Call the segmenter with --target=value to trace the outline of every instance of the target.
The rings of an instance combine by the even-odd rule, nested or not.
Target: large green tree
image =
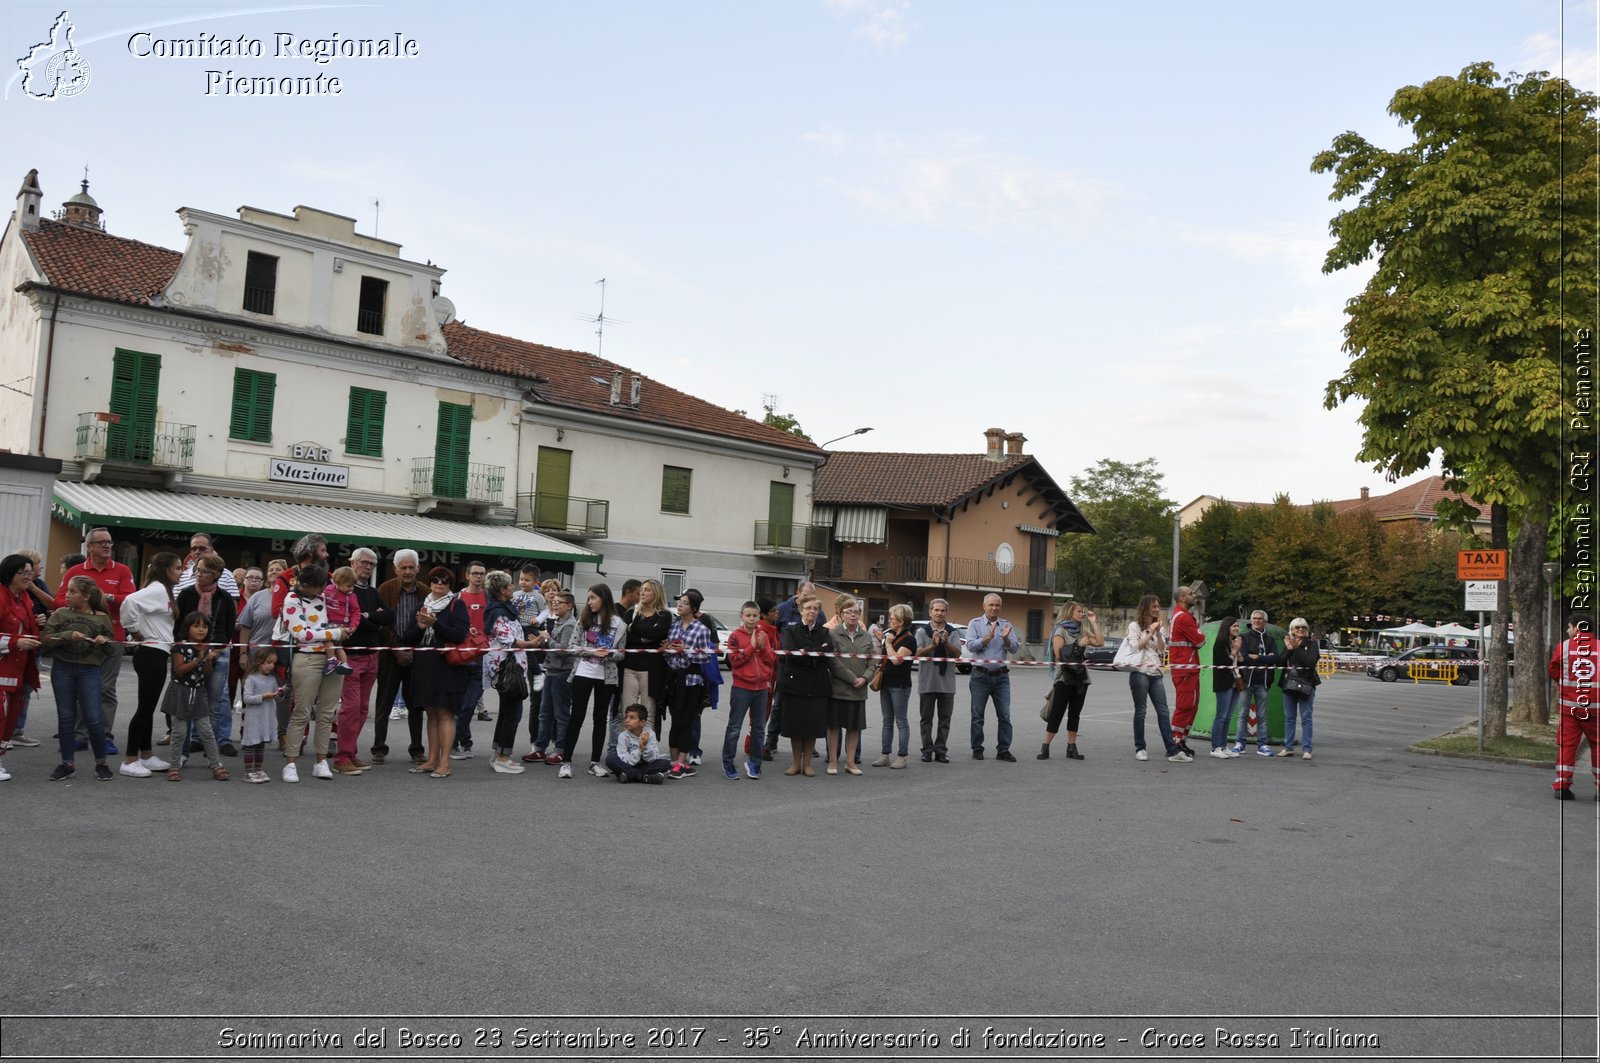
[[[1546,553],[1548,514],[1561,489],[1561,356],[1580,327],[1592,327],[1596,292],[1596,98],[1542,72],[1500,77],[1489,63],[1477,63],[1452,76],[1398,90],[1388,108],[1410,134],[1410,143],[1396,149],[1383,148],[1352,132],[1342,133],[1312,163],[1313,172],[1334,174],[1333,201],[1355,200],[1329,224],[1335,242],[1324,263],[1325,273],[1373,262],[1373,277],[1347,305],[1344,346],[1351,364],[1326,390],[1326,405],[1362,400],[1363,443],[1358,455],[1396,479],[1426,468],[1438,453],[1446,476],[1491,507],[1492,545],[1504,546],[1511,523],[1519,527],[1512,586],[1522,636],[1535,644],[1544,627],[1538,564]],[[1491,733],[1504,733],[1506,702],[1506,613],[1496,613],[1499,638],[1490,647],[1487,675]],[[1542,712],[1543,685],[1536,677],[1542,653],[1517,655],[1529,674],[1517,685],[1529,716]]]
[[[1134,605],[1144,593],[1156,593],[1165,599],[1170,585],[1173,502],[1163,496],[1163,478],[1153,457],[1132,464],[1104,458],[1082,475],[1070,478],[1070,496],[1097,531],[1095,535],[1061,535],[1058,547],[1058,573],[1065,573],[1069,589],[1079,600],[1110,607]]]

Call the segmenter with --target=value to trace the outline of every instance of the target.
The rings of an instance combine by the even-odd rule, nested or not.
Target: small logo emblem
[[[49,39],[31,47],[25,55],[17,60],[17,66],[23,73],[21,88],[27,96],[37,99],[52,99],[74,96],[84,91],[90,82],[90,68],[88,62],[75,47],[73,39],[75,28],[68,12],[63,10],[51,28]]]
[[[1579,683],[1590,683],[1595,679],[1596,671],[1595,663],[1592,658],[1579,658],[1572,662],[1571,672],[1575,681]]]

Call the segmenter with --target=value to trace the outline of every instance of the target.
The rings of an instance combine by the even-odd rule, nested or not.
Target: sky
[[[109,232],[181,250],[180,206],[232,214],[241,204],[285,213],[302,204],[358,218],[358,231],[402,243],[402,256],[447,267],[442,290],[470,326],[591,352],[604,277],[604,357],[725,407],[759,412],[768,395],[819,443],[869,425],[839,449],[979,453],[989,426],[1025,433],[1027,448],[1063,486],[1102,459],[1157,459],[1169,499],[1336,499],[1394,489],[1360,461],[1359,407],[1323,408],[1324,386],[1343,371],[1342,308],[1369,276],[1360,270],[1324,275],[1332,176],[1311,174],[1310,160],[1346,129],[1397,148],[1406,138],[1386,107],[1395,90],[1487,60],[1502,72],[1544,69],[1600,91],[1595,0],[1353,0],[1335,5],[871,0],[463,3],[71,5],[68,10],[89,81],[76,95],[31,99],[14,61],[48,38],[61,6],[7,4],[0,178],[38,168],[47,208],[76,193],[85,165]],[[339,94],[255,97],[227,91],[233,78],[314,78],[339,78]],[[414,55],[314,60],[300,42],[400,39]],[[262,56],[215,54],[215,40],[259,42]],[[162,55],[175,39],[212,56]]]

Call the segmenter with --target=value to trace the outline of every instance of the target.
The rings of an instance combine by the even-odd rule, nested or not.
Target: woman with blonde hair
[[[1046,733],[1037,759],[1049,759],[1050,747],[1065,718],[1067,732],[1066,758],[1084,760],[1077,747],[1077,732],[1090,678],[1084,659],[1086,647],[1102,647],[1105,641],[1094,612],[1080,601],[1067,601],[1060,609],[1051,640],[1051,658],[1057,669],[1051,696],[1051,712],[1047,719]]]
[[[784,775],[815,777],[811,762],[815,740],[826,732],[826,717],[830,688],[830,671],[827,657],[805,655],[832,653],[833,645],[829,633],[821,622],[821,604],[815,595],[807,594],[796,599],[801,622],[784,627],[781,636],[781,647],[787,653],[779,659],[778,689],[782,696],[783,710],[780,720],[780,734],[790,739],[793,763]]]
[[[879,694],[882,723],[882,753],[872,766],[904,769],[907,765],[910,737],[908,719],[908,709],[911,686],[911,661],[915,654],[916,637],[911,627],[915,613],[908,604],[898,603],[891,607],[888,618],[888,627],[883,636],[882,652],[886,659],[880,664],[883,676]],[[896,726],[899,732],[898,754],[891,761],[891,753]]]
[[[659,651],[671,628],[673,615],[668,606],[663,585],[654,578],[641,581],[638,601],[624,618],[627,624],[626,647],[622,668],[621,704],[626,705],[643,705],[647,710],[649,723],[654,733],[660,734],[660,715],[667,674],[665,661]]]
[[[841,767],[850,775],[862,775],[855,763],[860,737],[866,722],[865,704],[872,675],[878,670],[873,637],[862,621],[862,604],[851,595],[841,594],[835,599],[833,621],[828,635],[838,656],[828,659],[831,683],[827,712],[827,775],[837,775],[840,767],[841,731],[843,735],[844,756]]]

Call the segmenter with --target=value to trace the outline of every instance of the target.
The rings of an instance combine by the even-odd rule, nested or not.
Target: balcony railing
[[[275,288],[267,288],[252,286],[247,284],[244,289],[243,309],[250,312],[265,315],[273,315],[275,303]]]
[[[382,310],[358,309],[357,320],[357,328],[358,332],[380,336],[384,335],[384,315]]]
[[[142,426],[123,416],[101,411],[80,413],[76,433],[75,459],[86,462],[121,463],[144,465],[162,469],[193,471],[195,426],[166,422],[147,422]]]
[[[807,556],[826,557],[829,551],[830,526],[764,521],[756,521],[754,528],[754,548],[757,552]]]
[[[413,460],[412,496],[418,498],[452,499],[497,506],[504,499],[505,467],[476,463],[437,463],[434,457],[420,457]]]
[[[817,570],[817,578],[888,584],[924,584],[942,587],[970,587],[975,589],[1014,590],[1043,593],[1053,592],[1056,588],[1056,570],[1013,564],[1004,572],[993,560],[935,556],[911,555],[872,556],[854,552],[842,558],[834,558]]]
[[[541,531],[587,538],[604,538],[608,535],[609,501],[541,492],[517,495],[517,524],[526,527]]]

